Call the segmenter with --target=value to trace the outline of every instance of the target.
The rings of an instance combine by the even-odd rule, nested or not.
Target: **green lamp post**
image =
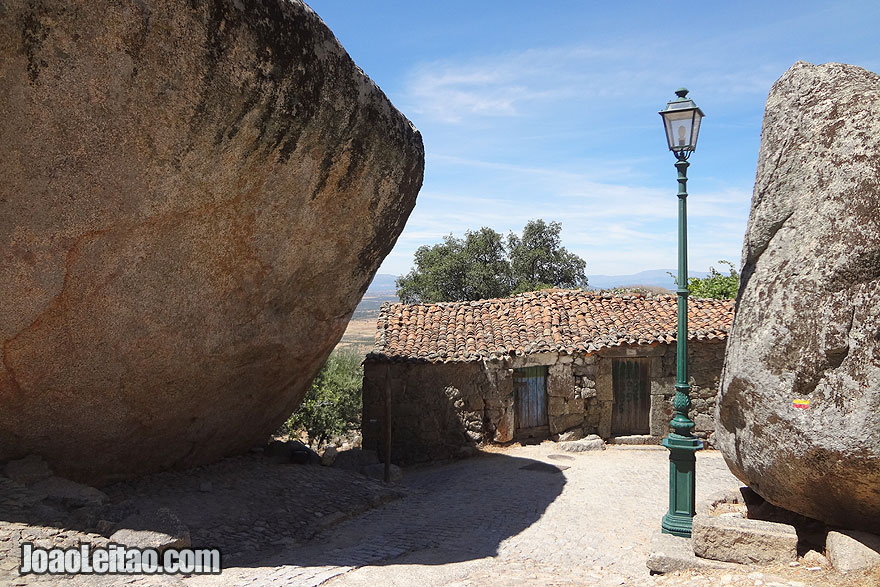
[[[677,365],[676,392],[673,403],[676,413],[670,423],[672,430],[662,443],[670,451],[669,510],[662,520],[662,531],[676,536],[691,537],[692,519],[695,513],[695,452],[703,447],[702,442],[691,433],[695,423],[688,416],[690,406],[687,362],[688,298],[687,244],[686,173],[690,154],[695,150],[703,112],[687,96],[689,90],[682,88],[675,91],[677,98],[667,103],[666,109],[659,112],[663,119],[669,148],[676,157],[675,167],[678,173],[678,268],[677,291],[678,298]]]

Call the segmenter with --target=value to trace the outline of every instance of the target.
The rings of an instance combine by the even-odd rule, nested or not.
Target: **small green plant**
[[[703,298],[732,299],[736,298],[739,286],[739,275],[732,262],[720,259],[719,263],[728,266],[729,270],[729,275],[724,275],[718,272],[714,267],[710,267],[708,276],[704,278],[697,278],[693,277],[688,279],[688,290],[693,297]],[[674,274],[669,273],[670,276],[677,280]]]
[[[340,435],[360,428],[362,404],[362,387],[363,371],[360,354],[344,349],[338,349],[333,351],[320,371],[313,381],[299,409],[290,416],[285,426],[290,433],[304,429],[312,446],[319,446],[325,443],[334,435]]]

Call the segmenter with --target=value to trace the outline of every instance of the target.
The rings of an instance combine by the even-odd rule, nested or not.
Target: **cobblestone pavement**
[[[343,523],[317,536],[310,546],[290,550],[261,562],[257,567],[229,569],[222,577],[198,578],[186,582],[198,585],[325,585],[329,587],[383,586],[584,585],[784,585],[795,587],[810,585],[855,585],[847,578],[786,567],[767,572],[748,567],[737,573],[716,571],[688,572],[667,576],[650,576],[645,565],[653,537],[668,506],[668,452],[661,447],[609,447],[607,451],[559,455],[552,442],[536,446],[516,447],[494,455],[408,473],[406,483],[410,491],[407,497]],[[740,485],[714,450],[698,453],[698,500]]]
[[[59,582],[61,577],[18,575],[21,541],[29,541],[43,547],[59,546],[63,548],[88,544],[94,547],[106,546],[112,529],[99,534],[95,526],[117,523],[133,513],[155,511],[159,508],[169,508],[189,529],[193,546],[218,548],[223,554],[223,566],[235,565],[298,545],[306,544],[325,528],[406,494],[405,488],[392,487],[352,472],[319,466],[280,464],[257,454],[226,459],[214,464],[181,471],[161,473],[103,488],[109,503],[99,507],[73,507],[48,500],[32,489],[0,475],[0,585],[18,585]],[[119,584],[121,578],[67,578],[66,584]],[[154,580],[142,578],[140,584],[151,584]]]
[[[660,447],[609,447],[606,451],[561,455],[552,442],[539,445],[515,447],[456,463],[406,471],[401,498],[321,530],[306,541],[254,552],[252,557],[228,564],[220,576],[75,578],[66,584],[111,585],[124,584],[192,587],[230,585],[277,585],[347,587],[382,585],[400,586],[569,585],[680,585],[696,587],[722,585],[787,587],[877,585],[872,578],[836,575],[833,571],[792,568],[687,571],[665,576],[650,576],[645,565],[653,538],[667,507],[668,453]],[[739,485],[716,451],[698,452],[697,471],[698,500]],[[324,500],[334,500],[329,491]]]

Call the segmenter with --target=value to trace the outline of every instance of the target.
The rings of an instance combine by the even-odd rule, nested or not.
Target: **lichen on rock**
[[[341,335],[364,290],[403,229],[423,180],[424,152],[420,134],[352,60],[317,15],[300,0],[175,2],[164,0],[136,2],[12,0],[0,10],[0,166],[0,301],[0,461],[39,453],[60,474],[94,484],[155,470],[204,463],[261,443],[300,402],[309,383]]]
[[[880,76],[855,66],[834,63],[817,66],[799,61],[774,84],[767,100],[756,181],[743,252],[742,280],[735,319],[727,348],[716,417],[716,442],[734,473],[772,504],[833,524],[871,530],[880,527],[880,267]]]

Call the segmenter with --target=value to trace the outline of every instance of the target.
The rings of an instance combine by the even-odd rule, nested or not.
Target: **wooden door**
[[[623,435],[650,434],[650,383],[648,375],[648,360],[643,358],[635,359],[624,358],[618,359],[614,358],[612,362],[612,379],[614,403],[612,417],[612,435]]]
[[[514,370],[514,382],[516,409],[516,427],[518,431],[548,426],[546,390],[547,366],[522,368]]]

